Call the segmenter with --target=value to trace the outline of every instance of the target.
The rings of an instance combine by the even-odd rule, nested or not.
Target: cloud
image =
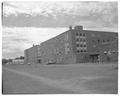
[[[49,39],[55,36],[56,36],[61,33],[66,31],[68,29],[66,28],[42,28],[26,27],[14,27],[12,28],[6,27],[3,28],[2,39],[2,49],[3,57],[11,58],[14,57],[19,56],[24,54],[24,50],[31,47],[34,44],[40,44],[40,43]]]
[[[57,15],[57,13],[63,13],[75,15],[83,16],[90,15],[88,14],[92,11],[94,13],[104,13],[104,8],[105,9],[106,9],[105,11],[108,12],[108,10],[111,10],[115,8],[116,6],[117,8],[117,2],[95,2],[91,1],[91,2],[86,1],[82,2],[78,1],[68,1],[70,2],[63,1],[65,2],[61,1],[62,2],[58,1],[60,2],[6,2],[2,3],[4,4],[4,9],[8,9],[8,6],[10,10],[14,12],[23,13],[23,12],[29,14],[33,15],[38,14],[44,14],[44,15],[48,13],[49,14],[53,14]],[[9,11],[9,10],[5,10],[4,13],[8,13]],[[10,14],[12,14],[11,12]]]
[[[24,54],[24,50],[31,47],[33,44],[37,45],[35,44],[40,44],[40,43],[45,41],[58,35],[68,30],[69,29],[65,27],[63,28],[64,27],[50,28],[43,28],[27,27],[11,27],[13,28],[7,27],[3,27],[2,38],[2,53],[4,54],[2,54],[4,58],[13,58]],[[91,27],[89,27],[92,22],[90,21],[85,23],[89,24],[87,25],[89,26],[82,26],[87,28],[83,28],[85,29],[92,29],[94,26],[94,29],[101,29],[101,26],[100,26],[97,28],[95,28],[95,25]],[[107,31],[110,30],[110,29],[111,28],[102,27],[102,29]],[[86,22],[79,22],[83,24]],[[113,29],[111,29],[111,30],[115,30]],[[94,24],[96,24],[95,22]]]
[[[90,1],[86,2],[74,1],[70,1],[62,2],[64,1],[60,1],[58,2],[4,2],[3,5],[4,5],[3,10],[4,15],[3,16],[3,33],[2,37],[3,53],[3,57],[15,57],[23,54],[24,49],[31,47],[32,44],[38,44],[51,38],[67,30],[67,27],[70,25],[74,26],[77,25],[83,25],[84,29],[93,30],[113,31],[118,31],[118,6],[117,2],[96,2]]]
[[[98,24],[112,28],[111,27],[117,26],[118,22],[118,7],[117,2],[95,2],[91,1],[87,2],[88,1],[82,2],[78,1],[60,2],[60,1],[58,2],[4,2],[4,8],[3,26],[14,27],[66,27],[70,25],[74,25],[78,22],[84,21],[85,22],[94,22],[92,23],[93,25],[95,21],[97,23],[96,27],[99,27],[99,25],[97,25]]]

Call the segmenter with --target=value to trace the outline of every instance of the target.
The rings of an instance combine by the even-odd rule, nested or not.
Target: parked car
[[[55,64],[57,62],[50,60],[49,60],[47,64],[50,65],[51,64]]]

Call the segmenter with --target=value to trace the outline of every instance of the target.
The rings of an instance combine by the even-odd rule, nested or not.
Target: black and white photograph
[[[5,1],[1,2],[1,10],[2,32],[2,69],[1,90],[3,95],[9,95],[13,94],[17,95],[30,94],[93,94],[118,94],[118,45],[118,5],[119,1],[89,1],[48,1],[36,1]]]

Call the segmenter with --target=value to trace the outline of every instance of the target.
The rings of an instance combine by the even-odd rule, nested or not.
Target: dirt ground
[[[3,94],[39,94],[80,94],[117,94],[118,92],[118,69],[117,64],[113,63],[109,64],[92,64],[88,63],[90,64],[80,64],[60,65],[40,65],[36,64],[30,65],[7,65],[3,66],[2,71],[3,83]]]

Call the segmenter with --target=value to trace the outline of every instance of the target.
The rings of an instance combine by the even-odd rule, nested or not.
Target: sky
[[[3,19],[2,45],[2,58],[13,58],[24,55],[24,50],[30,47],[34,44],[40,44],[40,43],[68,30],[70,25],[74,27],[76,25],[82,25],[84,29],[93,30],[112,31],[117,32],[118,30],[118,6],[117,2],[112,2],[92,1],[63,1],[45,2],[41,1],[31,2],[23,2],[25,1],[20,2],[12,1],[14,2],[7,1],[9,2],[3,2]]]

